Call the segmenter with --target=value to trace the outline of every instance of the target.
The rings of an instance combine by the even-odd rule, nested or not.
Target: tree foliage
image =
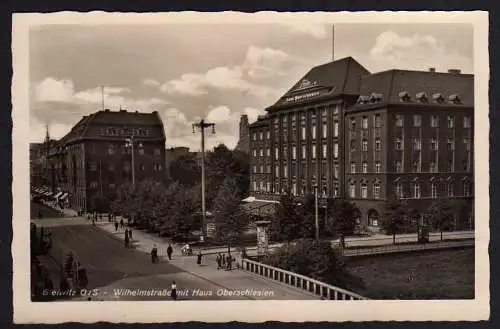
[[[331,246],[330,242],[326,241],[316,241],[312,239],[302,239],[292,244],[287,244],[275,251],[264,260],[267,264],[289,271],[307,276],[320,281],[346,289],[355,289],[362,288],[364,284],[361,279],[357,278],[350,273],[347,269],[340,253]]]
[[[393,238],[393,242],[395,245],[395,240],[396,234],[400,232],[405,225],[408,217],[409,211],[407,204],[404,200],[399,199],[395,199],[389,200],[387,206],[384,220],[382,222],[382,226],[386,233],[387,234],[392,234]]]
[[[441,240],[443,240],[443,231],[448,230],[453,228],[454,220],[454,204],[447,199],[438,199],[430,205],[425,214],[426,218],[427,218],[434,229],[438,229],[441,233]]]
[[[356,225],[356,218],[358,214],[358,210],[355,204],[346,200],[340,199],[328,199],[327,202],[327,209],[328,217],[326,223],[326,228],[332,235],[339,236],[343,240],[345,236],[351,235],[354,233]]]
[[[187,187],[191,187],[199,183],[201,179],[201,168],[199,165],[195,154],[190,153],[179,156],[174,162],[170,164],[169,172],[172,179],[176,181],[182,185]]]

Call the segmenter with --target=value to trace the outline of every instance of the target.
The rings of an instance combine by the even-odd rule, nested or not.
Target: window
[[[403,192],[403,188],[402,183],[398,182],[397,184],[396,182],[395,193],[397,198],[403,198],[404,196]]]
[[[314,123],[311,128],[311,132],[312,136],[311,137],[312,139],[316,139],[317,135],[316,137],[316,126]]]
[[[381,142],[380,138],[376,138],[375,141],[375,149],[376,151],[380,151],[381,149]]]
[[[355,198],[356,196],[356,185],[353,183],[351,183],[349,187],[349,195],[351,198]]]
[[[263,132],[260,132],[260,140],[261,140],[265,139],[263,138],[264,136]]]
[[[301,139],[304,140],[306,139],[306,128],[304,125],[301,130]]]
[[[256,157],[257,156],[257,152],[256,149],[253,149],[253,156]]]
[[[279,158],[279,150],[277,146],[275,149],[275,159],[278,160]]]
[[[352,117],[354,118],[351,118],[351,131],[353,131],[354,132],[356,128],[356,118]]]
[[[436,151],[438,150],[438,142],[436,138],[432,138],[430,141],[431,150]]]
[[[271,173],[271,167],[268,163],[267,166],[267,173]]]
[[[263,151],[265,150],[261,149],[260,150],[260,156],[263,157]]]
[[[381,171],[381,164],[378,160],[376,163],[375,161],[375,169],[376,173],[380,173]]]
[[[293,196],[297,195],[297,188],[296,183],[293,183],[292,186],[292,195],[295,195]]]
[[[368,190],[367,185],[363,183],[361,186],[361,198],[366,199],[368,196]]]
[[[275,168],[275,177],[279,177],[279,174],[280,170],[279,165],[276,165]]]
[[[454,195],[454,186],[453,182],[448,182],[447,185],[447,193],[448,197],[453,197]]]
[[[395,143],[395,149],[398,150],[403,150],[403,144],[401,139],[400,138],[396,138]]]
[[[256,191],[257,191],[257,182],[255,181],[253,181],[253,190]]]
[[[363,162],[362,165],[362,173],[367,173],[368,169],[368,164],[365,162]]]
[[[296,113],[292,113],[291,115],[291,119],[292,121],[296,121]]]
[[[415,159],[412,164],[412,172],[415,172],[416,173],[421,171],[420,160],[421,159]]]
[[[306,146],[304,145],[302,145],[302,153],[301,151],[302,155],[302,159],[306,159],[306,154],[307,156],[306,150]]]
[[[316,146],[314,143],[312,146],[312,158],[315,159],[316,157]]]
[[[90,188],[97,188],[98,187],[98,183],[96,182],[90,182]]]
[[[333,154],[334,158],[338,158],[339,154],[339,145],[338,143],[334,143],[334,147]]]
[[[264,165],[261,164],[260,167],[260,173],[264,173]]]
[[[335,178],[339,178],[339,164],[334,164],[334,176]]]
[[[453,172],[454,170],[454,163],[453,159],[450,159],[448,162],[448,172]]]
[[[381,188],[380,183],[374,183],[373,188],[373,198],[375,199],[379,199],[380,197],[380,192]]]
[[[437,172],[437,166],[435,162],[430,162],[429,167],[431,168],[429,168],[430,170],[428,171],[433,172]]]
[[[271,192],[270,182],[266,182],[266,192]]]
[[[356,173],[356,164],[353,162],[351,162],[350,166],[350,170],[352,174]]]
[[[288,168],[287,164],[284,164],[283,169],[283,177],[286,178],[288,177]]]
[[[356,140],[352,139],[351,141],[350,139],[350,148],[351,152],[354,152],[356,149]]]
[[[403,115],[397,114],[396,117],[396,127],[403,127],[404,123]]]
[[[322,136],[324,139],[327,138],[327,124],[325,123],[323,123],[322,128]]]
[[[269,141],[270,137],[270,131],[266,131],[266,139],[268,139]]]
[[[396,161],[395,164],[395,170],[397,173],[401,173],[403,172],[403,168],[402,163],[401,161]]]
[[[447,149],[449,152],[454,151],[454,144],[455,144],[453,139],[449,138],[447,141]]]
[[[296,146],[294,146],[296,145],[292,146],[292,159],[295,160],[296,158]]]
[[[413,118],[413,126],[416,127],[420,127],[421,125],[421,116],[419,115],[414,115]]]
[[[323,144],[322,147],[323,149],[322,150],[323,158],[327,158],[327,144]]]
[[[339,123],[338,121],[334,121],[334,137],[338,137],[339,133]]]
[[[420,151],[421,149],[421,140],[419,139],[414,139],[413,142],[413,149],[416,151]]]
[[[471,149],[471,144],[469,139],[464,139],[464,147],[466,151],[470,151]]]
[[[287,146],[285,146],[287,145],[283,146],[283,150],[282,155],[283,158],[287,158]]]
[[[367,150],[368,152],[368,141],[364,139],[363,141],[362,139],[362,151],[366,152]]]
[[[463,126],[466,130],[467,129],[471,128],[472,124],[472,121],[470,116],[465,116],[463,119]]]
[[[107,155],[113,155],[115,152],[115,148],[113,144],[110,144],[108,147],[107,153],[109,154]]]
[[[421,194],[420,188],[420,184],[418,183],[413,183],[413,198],[420,198]]]
[[[430,193],[431,198],[435,199],[436,197],[437,199],[437,188],[435,183],[431,183],[430,186]]]
[[[365,117],[362,117],[362,129],[368,129],[368,119],[365,115]]]
[[[270,148],[267,148],[267,155],[269,158],[271,154],[269,153],[271,152]]]
[[[470,196],[470,186],[469,182],[465,181],[463,184],[463,195],[466,197]]]
[[[97,166],[96,162],[90,162],[89,165],[89,171],[97,171]]]
[[[450,128],[454,128],[454,117],[452,116],[448,116],[447,119],[447,127]]]
[[[253,140],[256,141],[257,139],[257,134],[255,133],[253,133]]]
[[[435,128],[439,126],[439,120],[438,116],[431,116],[431,122],[430,120],[431,126],[432,127],[434,127]]]
[[[336,182],[333,186],[333,197],[338,197],[339,193],[339,188],[337,183]]]
[[[380,114],[375,114],[374,117],[374,127],[376,128],[380,128],[381,126],[381,119]]]

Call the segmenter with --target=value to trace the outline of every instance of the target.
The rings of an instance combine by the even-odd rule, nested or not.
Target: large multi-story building
[[[89,211],[94,210],[98,203],[105,202],[114,196],[117,187],[126,182],[131,182],[133,174],[137,183],[146,178],[162,181],[166,178],[164,169],[165,163],[165,135],[163,123],[157,112],[148,113],[130,112],[123,110],[117,111],[103,110],[84,117],[72,128],[70,132],[52,146],[49,153],[50,168],[49,173],[52,190],[58,198],[64,198],[72,209]],[[134,143],[134,162],[132,167],[132,148],[127,140],[133,136]]]
[[[448,72],[393,70],[371,74],[353,59],[348,57],[312,69],[288,92],[275,104],[267,109],[267,115],[260,118],[250,126],[251,138],[251,194],[258,199],[276,199],[286,192],[298,198],[314,193],[316,187],[323,204],[327,198],[344,198],[354,201],[358,207],[360,225],[366,229],[377,229],[389,200],[395,197],[407,199],[416,221],[436,198],[464,199],[472,209],[473,179],[473,146],[474,88],[473,75],[462,74],[457,69]]]

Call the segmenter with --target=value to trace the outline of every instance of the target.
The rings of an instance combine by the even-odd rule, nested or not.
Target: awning
[[[56,199],[58,199],[63,193],[64,192],[59,192],[53,197]]]
[[[64,193],[59,199],[62,201],[63,200],[68,196],[68,193]]]

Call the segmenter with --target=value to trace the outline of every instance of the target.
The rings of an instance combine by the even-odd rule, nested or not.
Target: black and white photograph
[[[77,322],[262,321],[477,320],[489,317],[488,21],[485,13],[264,13],[226,13],[169,13],[148,15],[93,13],[15,14],[13,20],[13,191],[14,195],[13,240],[15,319],[40,323]],[[152,309],[141,302],[158,302]]]

